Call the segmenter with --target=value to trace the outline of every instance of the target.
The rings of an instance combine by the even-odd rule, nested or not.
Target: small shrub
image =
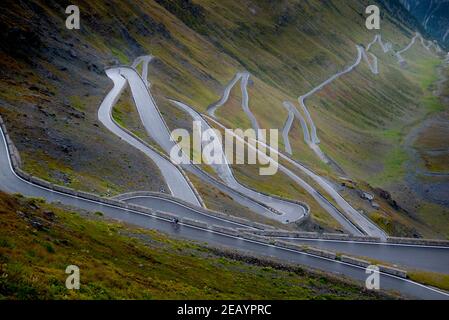
[[[44,246],[49,253],[55,253],[55,249],[53,247],[50,243],[46,243]]]
[[[0,247],[6,248],[10,248],[10,249],[14,248],[14,245],[11,243],[6,239],[1,239],[0,237]]]

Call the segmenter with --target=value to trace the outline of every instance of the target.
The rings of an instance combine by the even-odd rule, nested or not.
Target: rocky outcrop
[[[449,47],[449,0],[399,0],[402,5],[416,18],[426,32],[437,40],[448,49]]]

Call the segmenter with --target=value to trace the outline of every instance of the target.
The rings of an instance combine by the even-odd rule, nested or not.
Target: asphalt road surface
[[[29,196],[45,198],[49,202],[56,202],[94,212],[98,211],[102,212],[108,217],[150,229],[155,229],[176,236],[188,239],[250,252],[264,256],[270,256],[283,260],[335,273],[361,281],[366,281],[365,269],[355,266],[287,249],[222,234],[208,230],[181,224],[177,226],[169,221],[134,210],[125,209],[111,205],[104,204],[91,200],[85,199],[40,187],[22,179],[15,174],[12,168],[3,131],[1,132],[0,143],[0,190],[12,193],[19,193]],[[448,294],[432,288],[404,279],[381,273],[380,278],[381,288],[385,290],[394,290],[410,297],[426,299],[449,299]]]

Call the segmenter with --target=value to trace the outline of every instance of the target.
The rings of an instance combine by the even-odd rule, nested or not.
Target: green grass
[[[418,60],[415,66],[416,70],[416,76],[422,89],[424,93],[421,99],[422,104],[426,107],[428,113],[433,113],[443,111],[445,108],[439,97],[434,95],[433,92],[436,88],[435,85],[438,80],[438,75],[436,71],[437,67],[441,66],[441,61],[437,59],[433,58],[433,59],[422,60]],[[427,72],[430,70],[434,70],[436,72]]]
[[[78,96],[70,96],[69,99],[70,103],[72,107],[79,111],[85,111],[86,107],[86,103]]]
[[[449,291],[449,275],[445,274],[431,272],[419,271],[411,271],[407,273],[410,279],[423,284],[439,288],[444,290]]]
[[[422,101],[423,103],[426,107],[429,113],[432,113],[444,111],[446,108],[440,100],[439,97],[435,96],[431,95],[433,96],[426,96],[422,98]]]
[[[120,50],[116,48],[111,48],[112,54],[119,60],[121,64],[129,64],[130,62],[130,60],[126,54]]]
[[[94,214],[78,213],[57,208],[39,201],[0,193],[0,299],[375,299],[388,298],[382,294],[364,291],[361,287],[347,280],[304,269],[297,266],[283,266],[267,260],[253,259],[253,263],[245,262],[246,258],[229,252],[207,248],[201,244],[173,239],[154,231],[143,230],[108,221]],[[80,268],[81,290],[66,290],[64,269],[69,265],[76,265]],[[39,230],[33,227],[37,221],[40,225]]]
[[[121,126],[124,127],[124,119],[123,121],[124,114],[121,110],[120,108],[114,107],[112,110],[112,116],[115,121]]]
[[[51,183],[62,185],[78,190],[84,190],[88,192],[94,192],[100,195],[110,196],[114,194],[122,193],[126,190],[122,186],[114,184],[99,177],[86,173],[82,173],[75,171],[72,167],[65,164],[59,160],[49,156],[49,155],[39,151],[30,156],[27,152],[20,154],[23,162],[23,170],[28,173],[34,176],[39,177]],[[36,160],[37,157],[40,161]]]
[[[428,225],[437,237],[442,239],[449,240],[449,223],[448,225],[449,217],[449,208],[441,205],[427,202],[419,203],[418,213],[419,217]],[[435,237],[434,235],[431,236]]]
[[[400,142],[403,137],[403,133],[399,129],[395,128],[390,128],[392,129],[384,130],[382,133],[383,137],[392,141],[393,142]]]
[[[389,151],[387,155],[384,157],[383,168],[382,172],[368,179],[369,182],[374,186],[382,186],[387,184],[398,180],[403,178],[406,172],[405,166],[408,156],[406,152],[401,147],[397,147]]]
[[[441,64],[441,60],[439,60],[434,58],[430,58],[428,59],[419,61],[416,65],[418,69],[420,80],[420,85],[423,90],[427,90],[431,89],[434,85],[438,78],[436,73],[430,73],[426,71],[431,70],[436,70],[437,67]]]

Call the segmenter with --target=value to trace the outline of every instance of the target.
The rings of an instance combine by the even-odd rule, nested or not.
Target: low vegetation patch
[[[411,271],[413,272],[408,272],[408,275],[411,280],[431,286],[439,288],[444,290],[449,291],[449,275],[447,274],[436,273],[432,272],[418,271]]]
[[[49,205],[41,200],[9,195],[0,192],[0,298],[5,299],[382,299],[390,296],[366,291],[356,284],[346,280],[294,266],[283,266],[278,263],[268,263],[256,258],[244,258],[240,255],[224,254],[196,243],[176,240],[154,231],[143,230],[108,221],[96,214],[76,213]],[[67,290],[65,286],[65,270],[68,265],[75,265],[80,268],[81,290]]]

